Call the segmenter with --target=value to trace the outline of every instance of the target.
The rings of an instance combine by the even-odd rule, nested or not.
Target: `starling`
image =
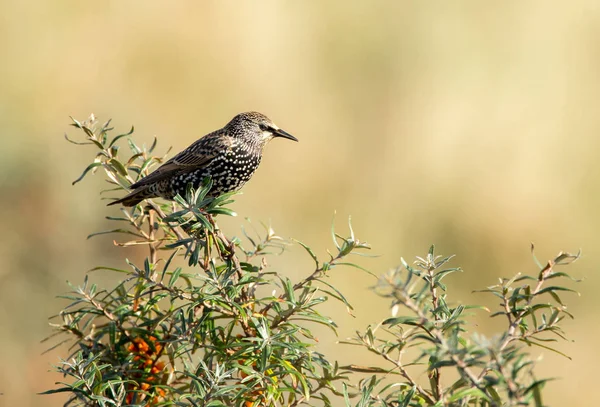
[[[236,115],[225,127],[206,135],[166,162],[153,172],[130,186],[132,192],[122,198],[107,205],[122,204],[126,206],[134,206],[146,198],[160,197],[171,200],[177,195],[185,196],[187,185],[191,183],[194,188],[198,188],[206,177],[211,177],[213,185],[208,195],[215,196],[240,189],[252,176],[260,163],[265,145],[273,138],[278,137],[298,141],[295,137],[279,128],[266,116],[257,112],[249,112]]]

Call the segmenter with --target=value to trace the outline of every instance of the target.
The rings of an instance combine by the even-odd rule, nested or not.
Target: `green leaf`
[[[524,394],[527,394],[533,391],[540,390],[544,387],[545,383],[549,381],[556,380],[553,378],[546,378],[544,379],[536,380],[530,385],[525,389]],[[541,398],[539,401],[541,402]]]
[[[208,207],[213,208],[213,207],[222,206],[230,203],[233,202],[232,197],[240,193],[236,191],[232,192],[226,193],[219,196],[213,199],[212,200],[208,206]],[[209,177],[210,183],[206,185],[208,186],[212,186],[212,181]]]
[[[535,255],[535,246],[533,242],[531,242],[530,247],[531,254],[535,263],[540,269],[544,267],[543,266],[541,262],[539,261]]]
[[[205,177],[200,188],[194,192],[192,185],[187,185],[191,190],[187,192],[192,196],[196,195],[194,199],[189,200],[196,203],[196,205],[200,205],[200,204],[205,198],[212,187],[213,183],[211,177]]]
[[[446,276],[452,273],[456,272],[460,272],[464,271],[460,268],[459,267],[455,268],[452,268],[443,270],[436,273],[435,273],[434,277],[434,281],[439,282]]]
[[[188,205],[186,201],[182,196],[178,194],[172,199],[180,205],[184,207],[187,207]]]
[[[563,291],[576,293],[577,294],[579,295],[580,294],[576,291],[565,287],[557,286],[549,286],[551,287],[546,287],[537,292],[536,296],[537,295],[540,295],[547,292]]]
[[[521,339],[521,340],[529,345],[532,345],[540,347],[556,353],[570,360],[572,360],[572,358],[567,355],[566,354],[555,349],[537,342],[534,340],[541,340],[538,338],[535,339],[531,337],[527,339]]]
[[[283,279],[285,278],[280,277],[285,293],[286,297],[287,300],[294,304],[296,303],[296,300],[294,292],[293,285],[290,279],[288,278]]]
[[[166,246],[166,248],[170,249],[182,246],[186,246],[186,247],[191,243],[193,243],[195,239],[193,238],[184,238],[186,239],[179,240],[173,243]]]
[[[137,158],[143,157],[143,153],[139,153],[131,156],[126,163],[126,167],[131,167]],[[138,174],[140,174],[139,171],[139,169],[136,169]]]
[[[579,250],[577,254],[575,254],[560,252],[554,260],[555,265],[567,265],[572,263],[578,260],[581,256],[581,250]]]
[[[485,311],[489,313],[491,311],[488,307],[480,305],[465,305],[464,308],[467,309],[477,309]]]
[[[477,388],[473,387],[474,388],[468,388],[460,390],[448,398],[449,402],[461,401],[468,397],[474,397],[478,399],[485,399],[488,403],[492,401],[487,394],[486,394],[481,390]]]
[[[63,387],[61,388],[48,390],[43,392],[37,393],[37,394],[41,395],[45,395],[61,393],[66,392],[79,392],[83,393],[83,391],[79,389],[72,387]]]
[[[500,395],[493,386],[488,386],[487,385],[486,390],[490,395],[492,399],[492,400],[500,405],[502,403],[502,399]]]
[[[321,289],[321,291],[325,292],[330,295],[337,299],[345,304],[349,312],[354,309],[352,306],[342,293],[331,284],[321,279],[317,279],[319,282],[329,287],[329,288],[335,292],[332,292]]]
[[[335,265],[340,266],[346,266],[355,268],[365,272],[374,277],[378,277],[375,274],[368,270],[364,268],[353,263],[345,262],[335,262]]]
[[[179,277],[182,271],[182,269],[181,268],[177,268],[177,269],[173,271],[169,280],[168,286],[171,287],[173,286]]]
[[[316,269],[317,268],[319,268],[319,264],[318,259],[314,252],[313,252],[311,248],[302,242],[298,240],[294,239],[291,239],[302,246],[308,253],[315,262]]]
[[[132,272],[128,270],[125,270],[116,268],[101,266],[97,266],[87,271],[90,272],[101,270],[114,271],[116,271],[115,272],[128,274]]]
[[[577,279],[564,272],[554,272],[545,279],[547,280],[560,277],[565,277],[575,282],[581,282],[584,280],[582,279]]]
[[[339,251],[340,249],[340,247],[337,241],[335,230],[335,217],[336,213],[334,210],[334,214],[331,225],[331,236],[334,244]]]
[[[236,215],[238,214],[234,211],[228,208],[214,208],[209,210],[209,213],[215,215],[220,215],[218,214],[234,217],[238,216]]]
[[[416,392],[416,385],[414,385],[403,398],[401,395],[398,400],[399,404],[399,407],[409,407],[412,400]]]
[[[131,150],[134,154],[140,154],[144,152],[130,139],[127,139],[128,143]]]
[[[113,348],[114,350],[114,346],[116,343],[116,326],[114,322],[112,321],[110,321],[108,325],[109,331],[109,342],[112,350]]]
[[[116,159],[113,158],[109,160],[109,164],[113,166],[117,171],[118,173],[124,177],[127,177],[128,175],[127,169],[124,166],[121,162]]]
[[[142,174],[156,161],[154,157],[150,157],[143,162],[139,170],[140,174]]]
[[[72,185],[74,185],[82,180],[90,170],[94,170],[93,169],[103,165],[103,163],[101,162],[95,162],[88,165],[88,166],[83,172],[79,178],[72,182]]]
[[[111,142],[109,143],[109,147],[111,147],[120,139],[127,136],[131,135],[134,131],[134,126],[132,126],[129,132],[115,136]]]
[[[160,280],[158,281],[163,281],[165,275],[172,261],[176,254],[178,254],[179,250],[179,249],[175,250],[174,250],[165,263],[161,276]]]
[[[73,144],[78,145],[87,145],[94,144],[91,142],[77,142],[73,140],[70,139],[66,133],[65,132],[64,136],[67,141]]]
[[[346,383],[344,382],[342,382],[343,394],[346,407],[352,407],[351,400],[350,402],[350,397],[348,391],[348,387]]]
[[[402,317],[398,317],[390,318],[387,319],[382,322],[383,325],[387,325],[394,326],[400,324],[415,326],[422,326],[422,323],[421,318],[417,317],[403,316]]]
[[[195,227],[198,228],[204,228],[208,230],[209,231],[213,231],[213,226],[209,220],[200,212],[196,210],[192,210],[195,216],[196,221],[201,225]]]
[[[157,145],[157,137],[155,136],[151,145],[149,149],[148,150],[149,154],[150,152],[151,154]],[[133,126],[132,129],[133,131]]]
[[[143,236],[134,232],[130,230],[118,228],[119,229],[107,230],[109,231],[104,231],[93,233],[87,236],[87,239],[89,239],[96,236],[107,234],[111,234],[115,233],[132,235],[140,238],[144,238]]]

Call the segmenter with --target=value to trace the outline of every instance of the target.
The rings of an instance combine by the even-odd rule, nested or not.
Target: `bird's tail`
[[[155,197],[157,196],[149,190],[151,189],[147,187],[142,187],[144,188],[139,188],[133,191],[124,197],[106,205],[109,206],[118,204],[122,204],[123,206],[130,207],[134,206],[145,199]]]

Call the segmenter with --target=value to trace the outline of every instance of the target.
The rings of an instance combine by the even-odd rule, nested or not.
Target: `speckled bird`
[[[260,163],[265,145],[276,136],[295,141],[299,141],[295,137],[278,127],[266,116],[257,112],[245,112],[237,115],[223,128],[206,135],[166,162],[153,172],[130,186],[131,192],[123,198],[107,205],[123,204],[125,206],[133,206],[148,198],[160,197],[171,200],[178,194],[185,196],[187,185],[191,183],[197,189],[206,177],[211,177],[213,184],[209,194],[215,196],[240,189],[252,176]]]

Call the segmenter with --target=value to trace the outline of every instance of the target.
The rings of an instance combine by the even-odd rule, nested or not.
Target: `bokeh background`
[[[459,303],[494,302],[470,291],[493,284],[498,277],[536,270],[529,251],[530,242],[535,242],[539,259],[546,260],[559,251],[583,249],[583,258],[569,271],[586,281],[576,287],[583,295],[565,297],[577,319],[564,324],[571,342],[558,345],[572,360],[538,350],[540,375],[560,378],[548,387],[546,403],[553,406],[593,405],[600,328],[598,322],[600,167],[598,156],[600,125],[600,5],[594,0],[549,3],[545,1],[465,2],[338,1],[174,2],[146,1],[0,1],[0,214],[3,231],[0,238],[0,406],[60,406],[64,396],[36,396],[62,379],[50,370],[66,352],[65,348],[42,356],[48,345],[39,341],[50,333],[46,320],[65,304],[54,296],[68,291],[67,280],[80,284],[86,271],[98,264],[124,266],[124,257],[142,256],[133,249],[114,249],[111,238],[84,239],[90,233],[110,227],[103,217],[118,210],[106,208],[98,193],[105,186],[100,176],[90,177],[75,187],[70,185],[92,158],[93,150],[68,144],[62,134],[78,135],[68,124],[70,115],[82,120],[93,112],[101,121],[111,118],[118,132],[136,125],[136,139],[146,142],[159,137],[159,151],[180,150],[200,136],[225,124],[236,112],[260,110],[301,140],[298,144],[276,139],[268,148],[260,169],[233,206],[241,216],[222,221],[228,235],[238,234],[245,217],[271,223],[280,235],[300,239],[322,254],[332,246],[327,232],[335,210],[340,232],[350,214],[358,237],[371,243],[378,258],[357,260],[378,275],[405,259],[424,254],[432,242],[442,254],[457,254],[455,262],[466,270],[449,282],[452,300]],[[335,343],[361,328],[389,315],[388,307],[368,291],[374,280],[359,271],[338,269],[331,278],[357,307],[356,318],[347,317],[344,308],[334,304],[326,312],[341,320],[340,338],[323,332],[322,350],[345,363],[373,363],[370,356]],[[295,278],[310,272],[311,260],[296,245],[286,259],[272,259],[273,266]],[[473,327],[492,335],[498,327],[478,313]],[[110,278],[97,273],[91,277],[100,284]]]

